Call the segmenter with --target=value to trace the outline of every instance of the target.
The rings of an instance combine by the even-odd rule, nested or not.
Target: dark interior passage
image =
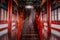
[[[60,40],[60,0],[0,0],[0,40]]]
[[[21,39],[19,40],[40,40],[39,36],[38,31],[35,20],[35,14],[33,9],[31,10],[30,8],[30,14],[31,15],[27,16],[28,17],[24,20],[22,29],[21,34]]]
[[[37,28],[35,23],[31,25],[28,25],[26,20],[25,23],[23,25],[22,34],[21,35],[21,39],[19,40],[40,40]]]

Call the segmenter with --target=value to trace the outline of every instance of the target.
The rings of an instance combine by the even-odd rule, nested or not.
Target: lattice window
[[[51,18],[53,21],[55,19],[54,16],[55,11],[52,11]]]
[[[58,8],[58,20],[60,20],[60,8]]]
[[[57,20],[57,16],[58,12],[57,14],[57,9],[55,9],[55,20]]]
[[[0,20],[7,20],[7,11],[5,9],[1,8],[0,11]]]

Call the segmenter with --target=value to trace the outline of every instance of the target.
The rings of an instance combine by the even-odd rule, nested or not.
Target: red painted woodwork
[[[8,0],[8,36],[9,40],[11,40],[11,36],[12,30],[12,0]]]
[[[5,24],[9,22],[2,20],[1,21],[0,19],[0,24]]]
[[[52,33],[51,32],[51,23],[50,19],[51,9],[51,1],[49,0],[47,0],[47,20],[48,28],[48,32]]]
[[[51,29],[55,30],[59,32],[60,32],[60,29],[58,28],[51,27]],[[46,31],[48,32],[47,29]],[[47,26],[46,25],[46,27],[47,27]]]
[[[39,17],[41,17],[37,15],[39,14],[36,14],[36,22],[38,26],[39,35],[41,40],[43,40],[42,33],[42,26],[43,28],[42,22]]]
[[[0,28],[0,31],[2,31],[8,28],[9,27],[4,27],[6,28]]]
[[[23,22],[24,18],[24,12],[20,12],[20,16],[18,16],[18,12],[17,14],[17,32],[18,30],[17,35],[17,40],[19,40],[21,35],[22,27]],[[18,18],[19,17],[19,20]]]
[[[19,23],[19,17],[18,19],[19,15],[18,14],[21,12],[17,10],[17,16],[16,19],[17,17],[16,22],[17,26],[16,24],[17,28],[17,32],[18,30],[17,35],[17,39],[15,40],[19,40],[20,35],[19,32],[20,34],[19,30],[20,32],[19,26],[20,28]]]
[[[51,29],[55,30],[59,32],[60,32],[60,29],[51,27]]]
[[[47,11],[46,9],[47,13],[47,22],[48,26],[47,24],[48,29],[48,33],[47,36],[48,34],[47,40],[49,40],[51,35],[51,22],[50,18],[51,10],[51,1],[50,0],[46,0],[46,3],[47,7],[46,5]]]
[[[56,24],[60,25],[60,21],[51,21],[52,24]]]

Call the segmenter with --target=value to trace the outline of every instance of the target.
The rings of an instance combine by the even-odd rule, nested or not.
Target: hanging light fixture
[[[26,8],[30,9],[34,7],[30,5],[26,5],[25,8]]]

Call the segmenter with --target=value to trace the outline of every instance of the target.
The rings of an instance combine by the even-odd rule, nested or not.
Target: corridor
[[[0,0],[0,40],[60,40],[60,0]]]

